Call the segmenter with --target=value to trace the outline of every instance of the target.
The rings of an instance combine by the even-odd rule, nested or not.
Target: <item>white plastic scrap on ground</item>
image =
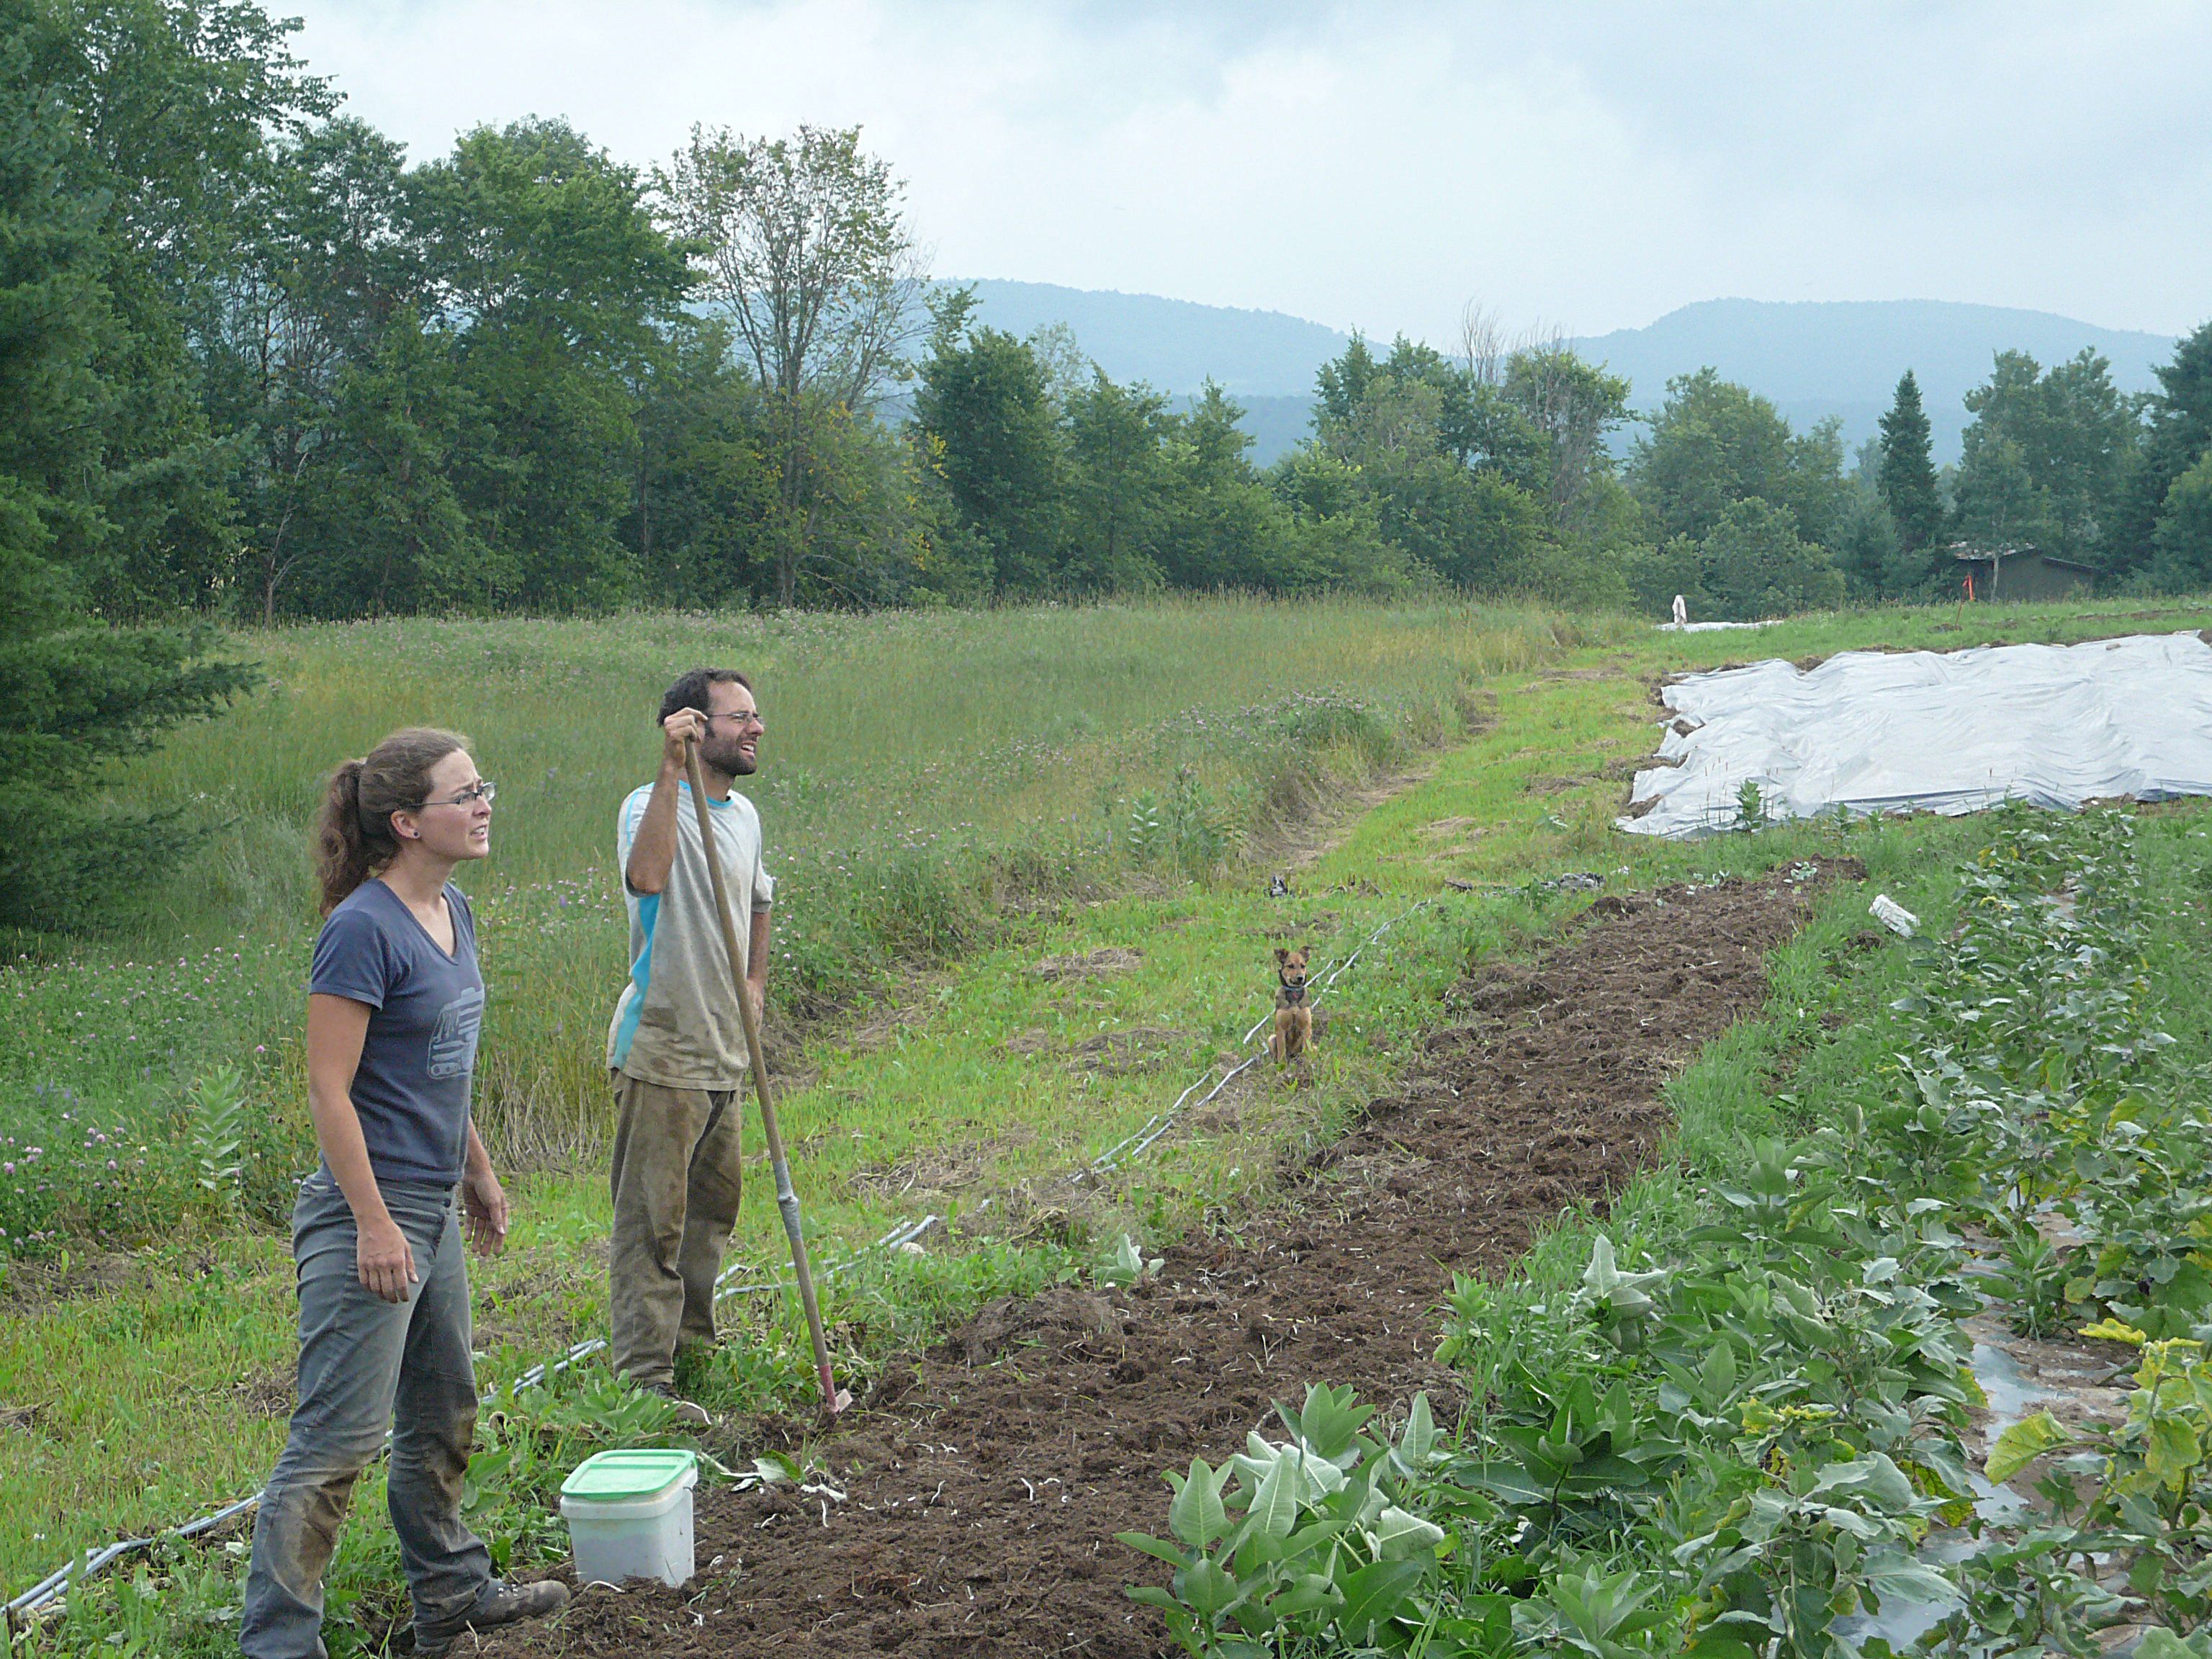
[[[1663,688],[1671,718],[1657,756],[1668,763],[1636,774],[1630,814],[1616,821],[1627,832],[1686,839],[1739,827],[1746,782],[1756,784],[1762,819],[1918,810],[1959,815],[2014,799],[2061,810],[2108,798],[2153,800],[2212,793],[2212,647],[2197,633],[2133,636],[2077,644],[1985,647],[1948,653],[1845,652],[1803,672],[1784,659],[1690,676]]]
[[[1919,923],[1918,916],[1899,904],[1886,893],[1878,894],[1869,907],[1869,913],[1886,927],[1900,937],[1909,939],[1916,936]]]

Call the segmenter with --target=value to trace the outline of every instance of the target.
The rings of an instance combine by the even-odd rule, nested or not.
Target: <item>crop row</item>
[[[1876,1015],[1887,1058],[1821,1105],[1820,1127],[1799,1143],[1762,1142],[1661,1239],[1600,1229],[1578,1285],[1550,1294],[1529,1281],[1456,1283],[1442,1353],[1466,1376],[1474,1404],[1455,1435],[1436,1434],[1422,1398],[1394,1441],[1348,1395],[1320,1389],[1230,1464],[1175,1474],[1170,1539],[1124,1538],[1173,1565],[1170,1589],[1138,1588],[1194,1656],[1399,1652],[1434,1659],[1534,1650],[1741,1659],[1888,1654],[1893,1639],[1944,1655],[2089,1654],[2109,1626],[2144,1625],[2143,1658],[2212,1649],[2212,1445],[2211,1139],[2200,1073],[2177,1062],[2142,968],[2147,903],[2130,816],[2100,811],[2070,819],[2008,813],[1959,878],[1959,927],[1911,943],[1912,991]],[[2023,1334],[2074,1328],[2136,1373],[2125,1423],[2075,1430],[2039,1413],[2000,1437],[1983,1480],[1961,1443],[1980,1393],[1961,1320],[1994,1305]],[[2033,1496],[1991,1491],[2018,1476]]]

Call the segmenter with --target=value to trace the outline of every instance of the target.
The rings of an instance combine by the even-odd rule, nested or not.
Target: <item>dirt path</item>
[[[1589,920],[1528,969],[1465,988],[1469,1023],[1437,1031],[1425,1065],[1237,1239],[1199,1240],[1171,1251],[1156,1283],[1109,1297],[1066,1287],[1022,1304],[994,1304],[915,1369],[894,1373],[823,1452],[848,1498],[842,1505],[789,1493],[699,1492],[698,1579],[685,1594],[652,1588],[585,1593],[559,1630],[506,1639],[496,1653],[706,1655],[890,1652],[933,1659],[1073,1654],[1143,1659],[1161,1650],[1161,1626],[1121,1592],[1148,1565],[1112,1540],[1117,1529],[1164,1530],[1164,1467],[1237,1449],[1275,1398],[1297,1399],[1309,1382],[1348,1382],[1389,1410],[1424,1388],[1444,1417],[1461,1404],[1456,1379],[1430,1359],[1452,1273],[1503,1270],[1564,1206],[1615,1192],[1671,1126],[1659,1087],[1696,1048],[1764,1001],[1764,953],[1794,934],[1810,912],[1807,890],[1779,874],[1758,882],[1601,902]]]

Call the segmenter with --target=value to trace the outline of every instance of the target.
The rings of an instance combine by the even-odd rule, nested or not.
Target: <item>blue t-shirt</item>
[[[316,941],[309,992],[350,999],[373,1009],[349,1096],[361,1123],[372,1170],[379,1181],[450,1185],[461,1178],[465,1163],[471,1078],[485,999],[477,964],[472,912],[460,890],[449,883],[444,890],[456,944],[449,957],[394,891],[379,879],[369,879],[330,913]]]

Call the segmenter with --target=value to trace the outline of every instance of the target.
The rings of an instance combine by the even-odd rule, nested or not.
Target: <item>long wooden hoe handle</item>
[[[757,1021],[745,988],[742,954],[695,740],[686,739],[684,754],[687,773],[699,825],[711,885],[725,944],[777,1192],[777,1202],[793,1254],[796,1283],[808,1325],[825,1414],[834,1416],[850,1404],[850,1394],[836,1388],[803,1236],[801,1213],[785,1154]]]

